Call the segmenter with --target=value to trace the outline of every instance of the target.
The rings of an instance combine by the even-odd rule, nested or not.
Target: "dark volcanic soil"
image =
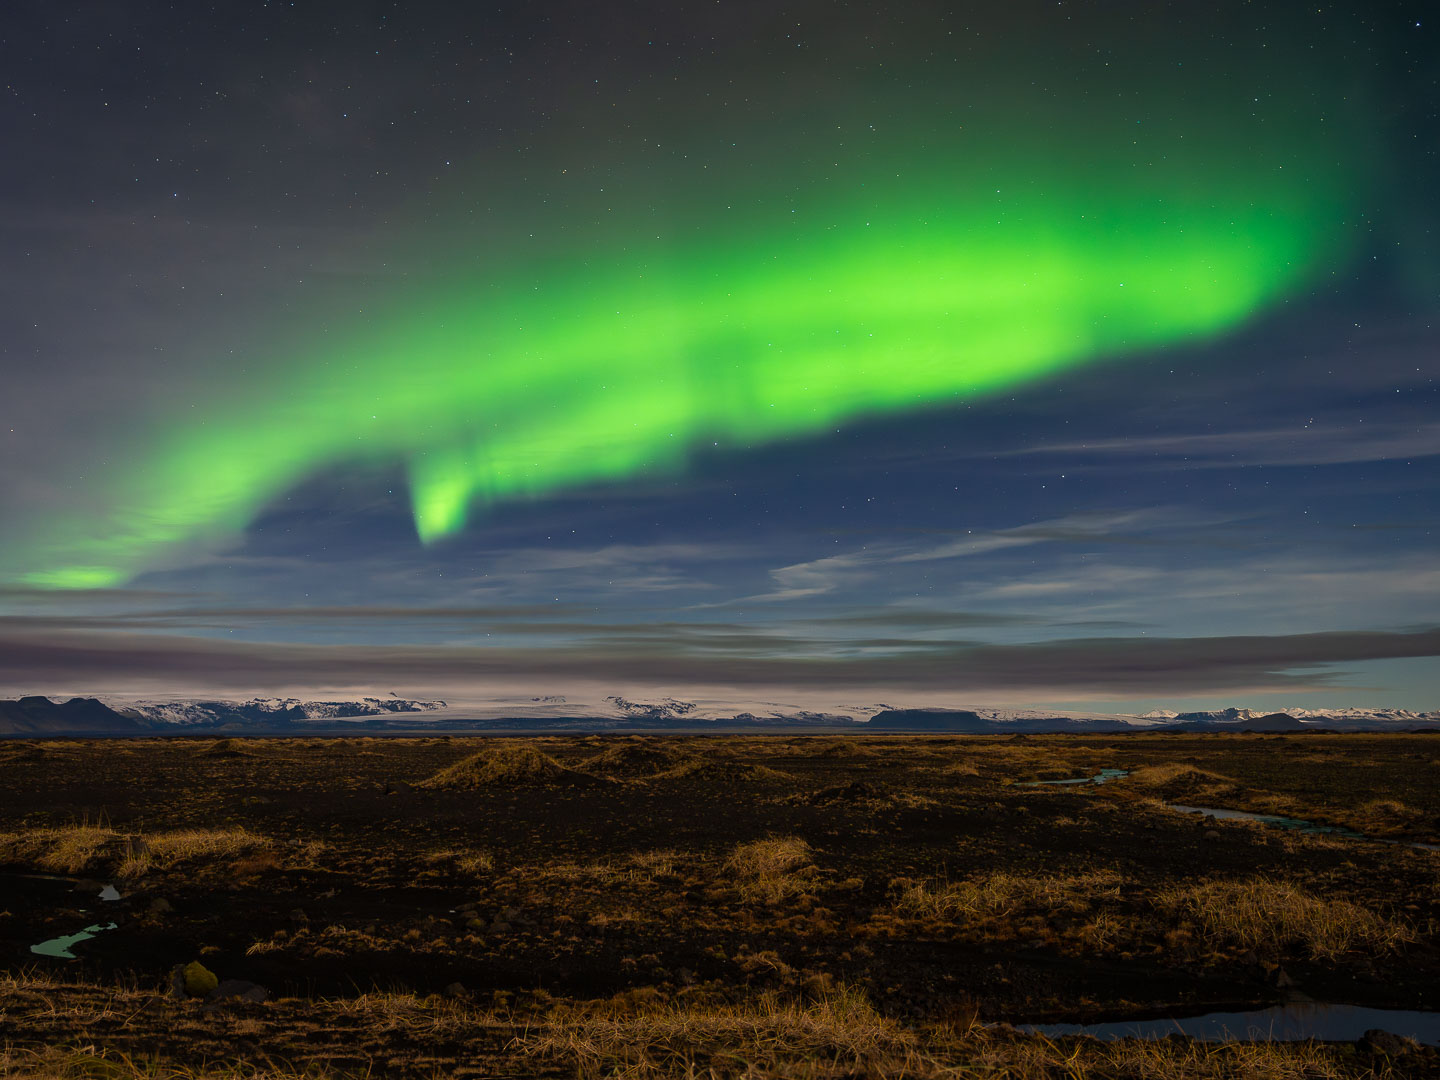
[[[277,1000],[258,1007],[271,1025],[321,999],[352,999],[367,992],[440,994],[487,1009],[643,995],[656,1001],[812,1000],[841,986],[862,992],[883,1018],[918,1030],[979,1021],[1082,1020],[1260,1006],[1303,994],[1318,1000],[1410,1009],[1439,1009],[1440,854],[1389,844],[1295,834],[1252,824],[1203,821],[1166,809],[1166,801],[1287,813],[1400,840],[1440,842],[1440,738],[1425,736],[1301,736],[953,737],[565,737],[524,741],[562,766],[551,775],[448,791],[418,785],[469,754],[515,742],[495,739],[262,739],[0,743],[0,957],[12,980],[0,1000],[11,1046],[40,1046],[76,1038],[60,1018],[25,1005],[26,979],[59,980],[74,995],[160,992],[174,966],[198,960],[221,977],[262,983]],[[166,1002],[106,1036],[105,1044],[130,1053],[173,1052],[157,1028],[175,1026]],[[122,925],[75,947],[75,962],[34,957],[29,946],[101,919]],[[372,1049],[355,1060],[331,1046],[324,1060],[429,1076],[408,1054]],[[1021,787],[1015,781],[1088,775],[1104,766],[1142,770],[1107,785]],[[191,1055],[246,1057],[247,1040],[190,1040]],[[103,904],[94,894],[111,881],[125,899]],[[510,1036],[493,1039],[498,1069]]]

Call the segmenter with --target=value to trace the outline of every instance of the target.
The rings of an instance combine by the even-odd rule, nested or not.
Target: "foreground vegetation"
[[[1402,1044],[1210,1046],[1185,1040],[1103,1042],[1022,1035],[1006,1024],[1180,1014],[1271,1005],[1293,996],[1395,1008],[1431,1008],[1440,973],[1440,854],[1409,847],[1199,818],[1169,809],[1171,801],[1287,814],[1399,841],[1440,841],[1440,742],[1428,736],[658,738],[212,740],[0,743],[0,1005],[0,1076],[107,1077],[487,1076],[946,1077],[1405,1077],[1437,1074],[1435,1052]],[[267,1000],[176,996],[172,969],[197,962],[220,979],[260,985]],[[78,961],[40,960],[28,946],[101,919],[120,925],[74,947]],[[1102,767],[1133,770],[1107,785],[1025,786],[1026,782],[1092,775]],[[99,901],[100,885],[113,884],[123,899]]]

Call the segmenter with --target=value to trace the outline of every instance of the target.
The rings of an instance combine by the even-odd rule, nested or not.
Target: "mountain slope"
[[[0,700],[0,735],[113,734],[136,733],[145,729],[136,719],[120,714],[94,698],[73,698],[58,704],[42,696],[31,696],[13,700]]]

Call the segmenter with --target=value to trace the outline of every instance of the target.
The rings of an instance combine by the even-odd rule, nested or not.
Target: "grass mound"
[[[126,878],[139,877],[151,869],[165,869],[190,860],[210,862],[230,860],[271,848],[270,840],[243,828],[217,829],[181,829],[160,833],[138,834],[124,833],[106,825],[83,823],[65,826],[36,828],[0,834],[0,863],[30,864],[46,871],[73,874],[109,866]]]
[[[1037,876],[1000,872],[969,880],[931,884],[917,883],[907,887],[895,901],[896,912],[909,917],[972,920],[1006,917],[1023,911],[1042,911],[1051,916],[1060,912],[1080,912],[1118,897],[1124,881],[1117,873],[1096,870],[1086,874]]]
[[[1239,785],[1229,777],[1187,764],[1173,763],[1137,768],[1120,782],[1172,801],[1203,796],[1225,795],[1239,791]]]
[[[594,786],[609,782],[591,775],[567,768],[550,756],[531,747],[521,745],[490,748],[469,756],[443,769],[415,786],[435,790],[464,790],[491,787],[547,785],[556,786]]]
[[[772,837],[766,839],[738,845],[723,866],[746,899],[772,904],[810,891],[815,873],[811,847],[799,837]]]
[[[862,743],[854,741],[853,737],[840,737],[835,739],[825,740],[823,747],[819,749],[815,756],[835,760],[860,760],[873,758],[878,755],[874,749]]]
[[[243,757],[252,756],[250,752],[246,750],[242,740],[234,738],[225,738],[214,743],[200,751],[200,756],[224,758]]]
[[[611,746],[585,762],[586,771],[603,776],[629,778],[653,776],[699,760],[695,755],[682,750],[646,741],[642,742],[627,742]]]
[[[695,757],[683,762],[664,772],[655,774],[656,778],[750,782],[763,781],[793,780],[790,774],[768,767],[740,761],[707,759]]]
[[[1157,908],[1197,923],[1203,936],[1214,945],[1264,950],[1303,946],[1314,959],[1329,960],[1351,951],[1371,953],[1395,951],[1416,939],[1412,929],[1350,902],[1320,898],[1293,885],[1264,878],[1243,881],[1214,881],[1165,889],[1156,898]]]

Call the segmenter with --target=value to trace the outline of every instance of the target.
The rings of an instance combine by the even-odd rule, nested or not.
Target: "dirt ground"
[[[0,1033],[0,1075],[90,1075],[80,1058],[200,1076],[206,1068],[419,1077],[463,1075],[1048,1076],[1432,1076],[1435,1052],[1409,1048],[1276,1046],[1239,1072],[1235,1051],[1172,1040],[1163,1049],[1036,1039],[994,1025],[1190,1014],[1304,1000],[1409,1009],[1440,1009],[1440,854],[1407,845],[1440,842],[1440,736],[1307,735],[930,736],[193,739],[0,742]],[[268,1001],[181,999],[170,989],[174,968],[197,961],[219,978],[263,986]],[[1309,834],[1180,813],[1166,803],[1243,809],[1307,819],[1377,838]],[[30,946],[102,920],[119,924],[74,947],[74,961],[36,956]],[[1026,786],[1027,782],[1089,776],[1104,767],[1132,772],[1106,784]],[[123,899],[97,899],[110,883]]]

